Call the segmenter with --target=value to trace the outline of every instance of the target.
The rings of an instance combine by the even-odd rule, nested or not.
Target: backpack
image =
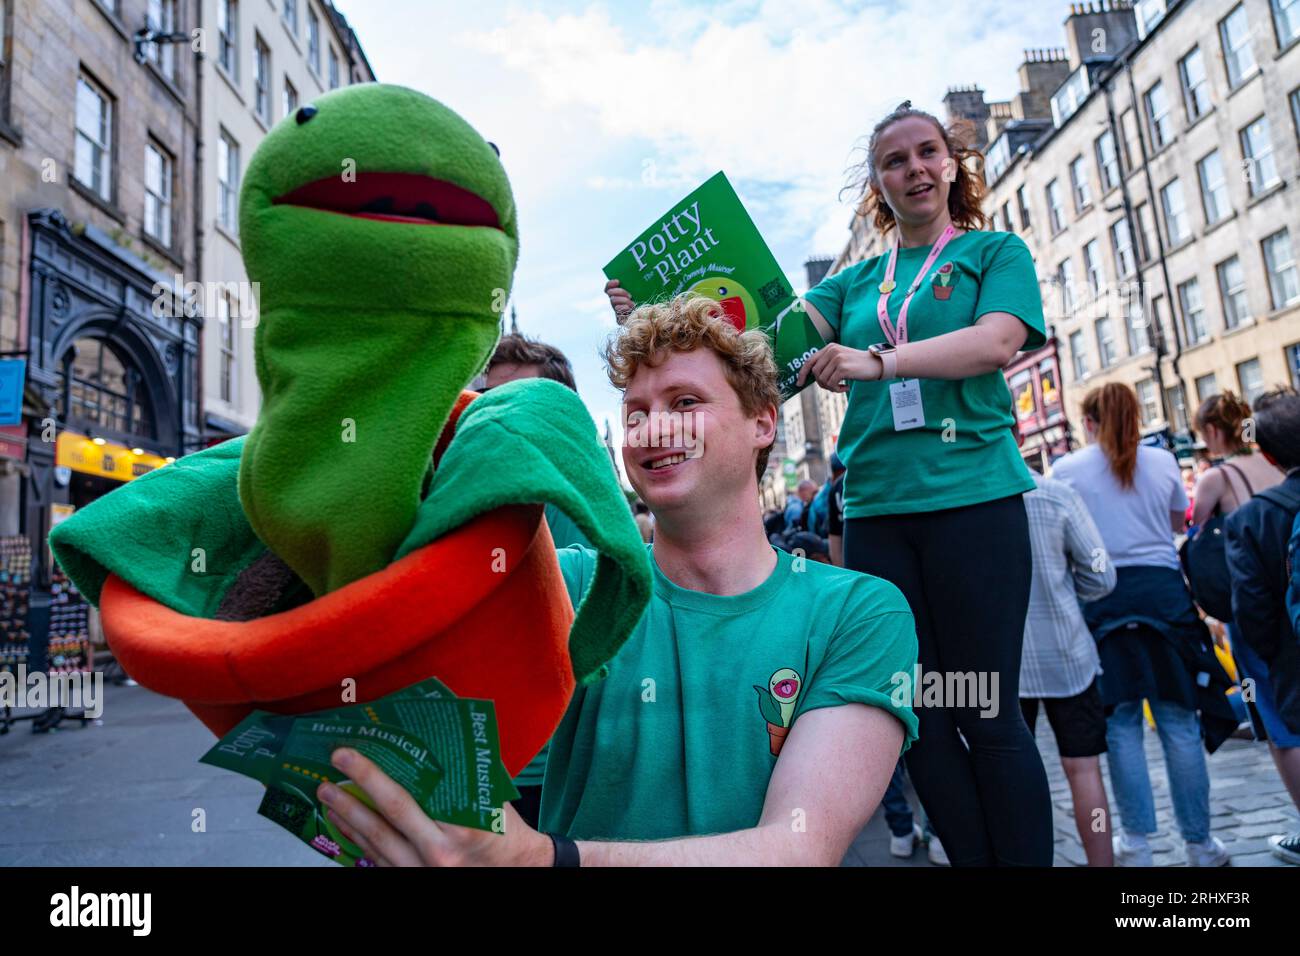
[[[1293,522],[1287,550],[1288,589],[1286,595],[1286,609],[1295,635],[1300,641],[1300,561],[1297,560],[1300,552],[1300,510]]]
[[[1180,561],[1195,603],[1217,620],[1227,623],[1232,621],[1231,582],[1226,556],[1224,527],[1225,517],[1216,507],[1216,513],[1201,526],[1196,535],[1187,538],[1179,552]],[[1221,467],[1229,469],[1245,482],[1249,495],[1243,499],[1239,496],[1239,503],[1244,503],[1254,492],[1248,478],[1236,466],[1225,462]]]
[[[1287,546],[1284,572],[1287,580],[1287,588],[1285,596],[1286,614],[1296,637],[1300,640],[1300,498],[1278,486],[1260,492],[1260,496],[1278,505],[1284,509],[1295,513]]]

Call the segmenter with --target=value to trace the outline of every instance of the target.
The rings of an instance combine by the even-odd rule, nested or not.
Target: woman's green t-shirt
[[[888,381],[851,381],[846,415],[839,435],[838,452],[848,467],[843,490],[846,518],[931,511],[977,504],[1029,491],[1035,486],[1011,430],[1015,420],[1011,395],[1001,369],[961,380],[922,379],[920,387],[925,426],[895,431]],[[1043,308],[1032,257],[1025,243],[1011,232],[965,232],[950,241],[913,297],[908,314],[908,341],[918,341],[966,328],[988,313],[1005,312],[1017,316],[1029,329],[1026,351],[1045,345]],[[887,341],[878,321],[877,305],[888,259],[887,253],[849,267],[823,280],[804,297],[825,317],[842,345],[860,350]],[[888,302],[889,318],[895,324],[908,288],[931,250],[929,246],[900,249],[895,276],[896,286]]]

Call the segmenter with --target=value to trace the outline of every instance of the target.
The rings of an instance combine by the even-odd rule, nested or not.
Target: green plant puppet
[[[211,729],[222,735],[256,707],[290,714],[337,706],[340,681],[351,681],[368,701],[428,677],[439,677],[455,694],[496,701],[505,765],[516,773],[551,735],[578,681],[597,680],[649,602],[649,560],[590,415],[573,392],[549,380],[516,381],[480,397],[463,390],[493,354],[519,250],[512,190],[495,148],[448,107],[414,90],[364,83],[326,94],[278,124],[261,143],[245,174],[240,203],[241,250],[260,305],[254,351],[264,403],[251,434],[184,457],[120,488],[66,520],[49,537],[55,556],[83,593],[102,608],[105,633],[120,661],[141,684],[182,699]],[[574,615],[540,506],[554,503],[580,527],[599,552],[595,577]]]

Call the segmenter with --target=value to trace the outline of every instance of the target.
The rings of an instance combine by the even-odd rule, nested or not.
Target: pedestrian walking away
[[[1300,793],[1300,734],[1289,729],[1277,708],[1276,695],[1266,665],[1232,621],[1232,575],[1227,557],[1226,526],[1228,517],[1260,493],[1281,483],[1286,475],[1263,454],[1254,454],[1244,435],[1244,424],[1251,419],[1251,407],[1229,391],[1207,399],[1198,409],[1195,420],[1216,466],[1205,472],[1197,486],[1193,518],[1197,528],[1187,547],[1213,536],[1217,538],[1211,569],[1216,578],[1207,590],[1224,595],[1226,607],[1219,612],[1239,675],[1250,691],[1244,704],[1257,740],[1266,741],[1272,757],[1294,800]],[[1250,565],[1242,558],[1236,563],[1241,570]],[[1195,588],[1192,595],[1201,603]]]
[[[1080,611],[1080,602],[1100,599],[1115,589],[1116,571],[1107,559],[1100,533],[1078,494],[1065,483],[1035,475],[1036,489],[1025,496],[1033,560],[1033,575],[1029,608],[1026,620],[1020,687],[1021,705],[1032,733],[1040,705],[1044,709],[1056,737],[1062,765],[1071,790],[1076,826],[1090,866],[1110,866],[1114,860],[1109,834],[1094,827],[1098,815],[1107,820],[1110,814],[1098,756],[1106,750],[1106,719],[1097,681],[1101,667],[1096,645]]]
[[[1072,487],[1084,501],[1101,534],[1107,558],[1116,568],[1118,583],[1110,595],[1084,605],[1084,617],[1098,645],[1102,671],[1099,687],[1107,715],[1107,758],[1122,830],[1113,835],[1115,860],[1118,865],[1151,865],[1150,835],[1156,832],[1156,814],[1143,741],[1143,700],[1150,704],[1164,754],[1175,813],[1190,866],[1217,866],[1229,862],[1223,844],[1210,833],[1210,784],[1202,742],[1213,751],[1238,725],[1225,694],[1231,682],[1213,654],[1210,633],[1196,611],[1180,569],[1172,535],[1183,531],[1188,503],[1176,459],[1166,450],[1140,444],[1140,412],[1136,394],[1128,387],[1114,382],[1087,393],[1081,406],[1090,445],[1057,461],[1052,475]]]

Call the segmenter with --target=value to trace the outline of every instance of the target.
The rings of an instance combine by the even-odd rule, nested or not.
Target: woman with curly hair
[[[1199,406],[1195,418],[1196,427],[1201,433],[1212,461],[1217,464],[1199,476],[1194,493],[1195,504],[1191,524],[1199,527],[1215,514],[1227,514],[1246,502],[1257,492],[1280,483],[1285,476],[1261,455],[1253,454],[1249,439],[1244,435],[1245,427],[1251,416],[1251,406],[1229,390],[1210,396]]]
[[[896,237],[889,251],[832,274],[805,296],[809,315],[832,339],[800,372],[829,390],[849,393],[837,451],[845,463],[845,566],[890,580],[905,593],[917,622],[922,686],[914,689],[921,724],[919,742],[906,754],[909,773],[953,865],[1051,865],[1053,857],[1051,806],[1045,768],[1019,707],[1019,673],[1032,566],[1024,493],[1036,487],[1015,442],[1012,399],[1001,369],[1021,350],[1045,343],[1043,310],[1032,256],[1019,236],[990,230],[981,206],[985,190],[977,152],[966,143],[967,129],[949,127],[905,102],[874,127],[856,182],[863,212],[883,235]],[[955,689],[962,674],[989,681],[994,699],[984,707],[958,693],[933,706],[924,674],[938,672]]]

